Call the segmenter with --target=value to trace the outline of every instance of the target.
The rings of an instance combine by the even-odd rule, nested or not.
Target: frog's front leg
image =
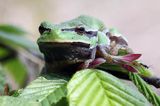
[[[107,50],[107,48],[105,46],[97,45],[92,52],[92,58],[87,60],[81,64],[78,68],[79,69],[89,68],[93,68],[99,66],[101,64],[105,63],[105,62],[109,63],[113,63],[113,57],[109,54],[106,52],[110,49]]]
[[[91,55],[93,56],[91,56],[92,58],[85,61],[78,67],[78,71],[80,69],[89,68],[93,68],[99,66],[99,65],[104,63],[107,61],[105,59],[98,57],[97,59],[96,56],[97,49],[95,46],[94,50],[93,50]]]
[[[105,59],[107,61],[105,62],[112,63],[113,63],[113,59],[111,55],[107,53],[107,48],[105,46],[99,45],[97,47],[97,55]],[[109,50],[109,49],[108,48],[108,50]]]

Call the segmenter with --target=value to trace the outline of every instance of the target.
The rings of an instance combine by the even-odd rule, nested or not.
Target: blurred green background
[[[41,22],[46,20],[55,23],[59,23],[76,17],[82,14],[93,16],[100,19],[105,23],[107,27],[114,27],[118,29],[127,38],[129,42],[129,46],[137,53],[142,53],[141,61],[149,66],[153,71],[154,75],[160,76],[159,72],[160,68],[159,66],[160,54],[159,46],[160,32],[160,5],[159,7],[160,1],[158,0],[98,0],[0,0],[0,44],[6,44],[0,46],[0,56],[3,57],[8,53],[16,52],[12,59],[5,62],[1,62],[1,67],[2,73],[7,74],[7,81],[9,81],[13,89],[17,89],[19,87],[23,87],[27,83],[36,78],[41,69],[43,65],[43,61],[38,57],[41,56],[37,49],[36,42],[37,38],[39,37],[38,28]],[[4,46],[9,46],[13,51],[4,50]]]

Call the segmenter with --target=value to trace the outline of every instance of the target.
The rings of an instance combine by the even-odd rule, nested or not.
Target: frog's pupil
[[[75,28],[75,32],[77,32],[79,34],[84,34],[85,32],[85,28],[81,27],[79,28]]]

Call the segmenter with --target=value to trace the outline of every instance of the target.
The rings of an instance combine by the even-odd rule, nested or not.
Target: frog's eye
[[[42,25],[40,25],[39,28],[39,32],[41,35],[45,32],[50,32],[52,30],[49,28],[47,28]]]
[[[77,32],[79,34],[84,34],[85,32],[85,28],[83,27],[77,27],[75,28],[75,32]]]

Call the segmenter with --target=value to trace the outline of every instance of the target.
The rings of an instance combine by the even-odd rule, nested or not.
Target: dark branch
[[[147,82],[147,83],[152,85],[156,87],[156,88],[160,88],[160,78],[154,77],[143,77],[142,75],[142,79]]]
[[[147,77],[141,76],[142,79],[149,84],[152,85],[157,88],[160,88],[160,78],[154,77]],[[128,80],[130,80],[128,75],[122,72],[115,71],[111,70],[107,70],[102,68],[97,68],[103,70],[121,79]]]

